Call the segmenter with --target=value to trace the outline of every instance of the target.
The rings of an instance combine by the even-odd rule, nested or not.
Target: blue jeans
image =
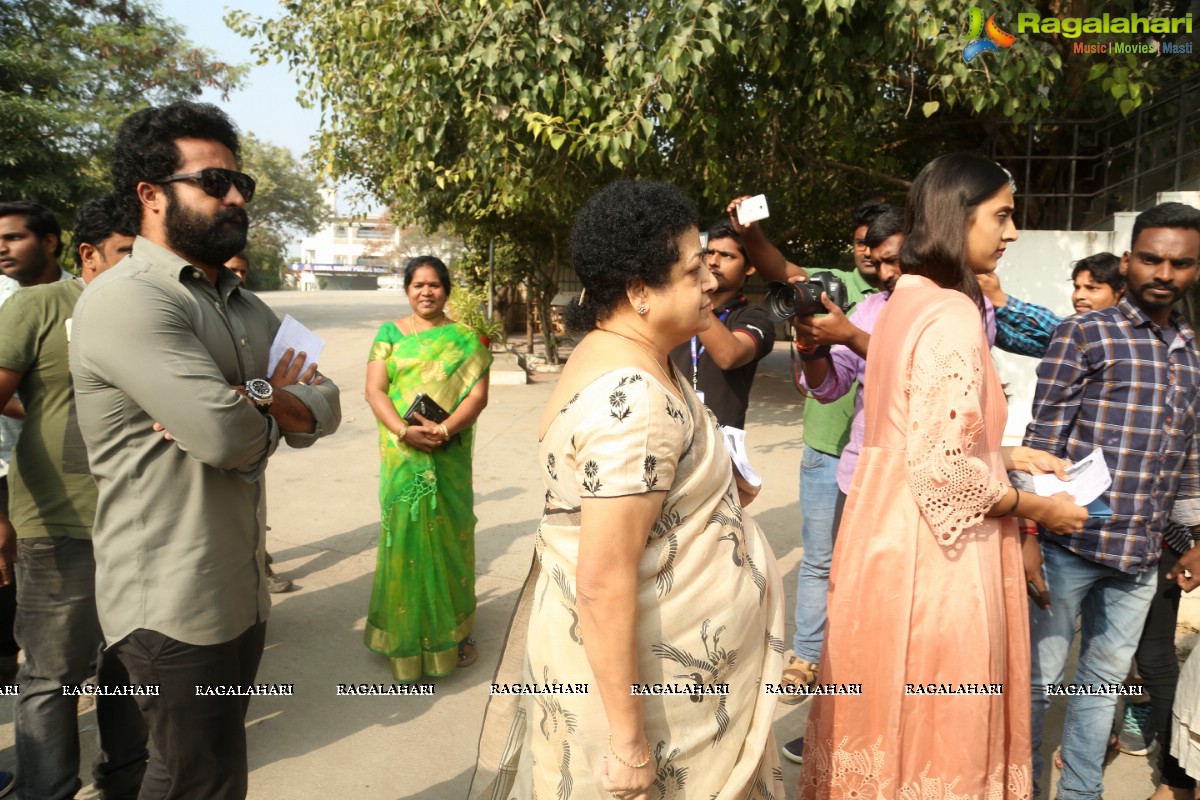
[[[1068,652],[1075,633],[1075,621],[1078,614],[1081,624],[1081,645],[1078,665],[1072,686],[1101,686],[1122,684],[1128,673],[1157,584],[1157,571],[1153,569],[1134,576],[1080,557],[1044,537],[1041,542],[1045,577],[1053,607],[1044,611],[1031,603],[1029,607],[1032,644],[1032,736],[1035,791],[1044,765],[1040,755],[1045,717],[1050,704],[1045,686],[1063,683]],[[1057,800],[1097,800],[1101,797],[1103,764],[1117,701],[1115,696],[1070,696],[1060,746],[1064,765],[1057,788]]]
[[[80,752],[76,696],[64,695],[63,686],[80,686],[90,675],[90,669],[102,640],[95,602],[94,584],[95,564],[91,541],[61,537],[19,539],[18,548],[16,636],[26,657],[20,674],[21,690],[15,705],[15,740],[18,765],[16,795],[24,800],[56,800],[74,797],[80,786]],[[96,697],[100,749],[93,773],[101,798],[136,798],[148,758],[146,729],[134,697]],[[97,686],[128,686],[128,673],[112,652],[104,650],[97,659]]]
[[[796,656],[815,664],[820,660],[827,617],[827,595],[835,536],[834,521],[838,490],[836,478],[839,458],[804,445],[800,472],[800,500],[802,511],[802,535],[803,555],[798,574],[793,649]]]

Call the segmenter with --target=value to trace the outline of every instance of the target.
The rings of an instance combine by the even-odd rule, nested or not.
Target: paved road
[[[295,696],[256,699],[249,710],[250,797],[267,799],[348,798],[352,800],[455,800],[466,795],[490,680],[518,588],[526,573],[543,493],[536,467],[536,427],[552,383],[493,387],[489,407],[481,418],[476,446],[477,588],[479,603],[475,633],[481,657],[474,666],[438,682],[435,696],[402,698],[338,697],[338,683],[391,683],[387,661],[360,643],[375,562],[378,527],[376,427],[362,394],[366,355],[378,325],[408,311],[403,292],[264,293],[263,298],[281,315],[290,312],[328,340],[321,369],[341,386],[344,421],[338,434],[306,451],[279,450],[269,469],[270,546],[278,571],[295,580],[298,591],[275,598],[259,682],[295,684]],[[765,489],[750,509],[771,540],[784,574],[787,608],[792,608],[799,559],[798,470],[801,426],[786,348],[769,356],[756,382],[748,426],[753,462],[765,479]],[[1139,800],[1153,791],[1147,760],[1123,756],[1108,770],[1109,800]],[[781,742],[802,733],[808,707],[779,706],[776,733]],[[0,769],[13,765],[11,704],[0,703]],[[85,736],[84,781],[90,782],[88,763],[94,754],[95,711],[79,716]],[[785,762],[785,780],[791,797],[800,769]],[[96,797],[90,786],[81,796]]]

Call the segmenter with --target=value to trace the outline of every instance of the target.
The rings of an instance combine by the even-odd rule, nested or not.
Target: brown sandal
[[[464,668],[473,665],[477,659],[477,652],[474,640],[469,637],[459,643],[459,654],[457,664],[457,668]]]
[[[794,691],[812,685],[817,679],[817,665],[809,662],[789,652],[788,662],[783,671],[781,679],[781,685],[785,693],[780,696],[779,701],[785,704],[792,705],[802,702],[807,696],[801,693],[786,693],[790,690]]]

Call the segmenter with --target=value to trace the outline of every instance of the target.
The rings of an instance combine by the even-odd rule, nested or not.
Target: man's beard
[[[1172,307],[1184,294],[1175,284],[1161,284],[1150,281],[1139,286],[1132,288],[1132,293],[1138,300],[1138,305],[1147,310],[1156,310]],[[1170,299],[1163,300],[1151,297],[1146,292],[1150,289],[1162,289],[1171,292]]]
[[[0,270],[0,274],[18,282],[21,286],[26,287],[38,284],[49,271],[49,267],[45,261],[39,262],[25,263],[17,259],[13,263]],[[54,270],[56,277],[58,271]]]
[[[244,210],[235,206],[226,208],[215,217],[209,218],[183,207],[173,192],[166,208],[165,223],[166,236],[171,249],[191,262],[204,266],[220,266],[245,249],[247,238],[248,218]]]

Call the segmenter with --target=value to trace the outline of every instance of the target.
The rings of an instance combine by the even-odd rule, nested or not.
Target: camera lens
[[[795,314],[795,299],[796,291],[791,284],[776,282],[771,282],[768,286],[764,299],[764,303],[772,319],[777,322],[787,321]]]

